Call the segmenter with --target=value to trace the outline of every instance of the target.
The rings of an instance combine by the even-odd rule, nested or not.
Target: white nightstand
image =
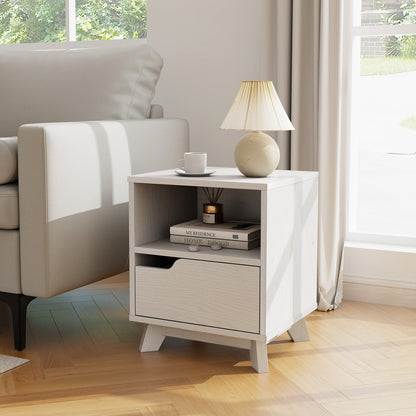
[[[172,170],[130,176],[130,320],[147,324],[140,343],[140,351],[158,351],[166,335],[244,348],[249,350],[253,368],[259,372],[268,372],[267,343],[287,330],[294,341],[309,340],[306,324],[303,318],[317,308],[317,208],[318,174],[314,172],[276,171],[266,178],[249,178],[241,175],[236,168],[214,168],[217,172],[209,177],[180,177]],[[224,204],[224,220],[261,221],[261,247],[251,250],[222,249],[218,252],[204,246],[197,252],[189,251],[187,245],[169,243],[169,230],[171,225],[200,217],[205,199],[201,187],[225,188],[220,201]]]

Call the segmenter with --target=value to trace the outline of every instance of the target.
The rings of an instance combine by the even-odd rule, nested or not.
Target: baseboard
[[[343,299],[348,300],[397,306],[401,307],[416,308],[416,283],[404,282],[394,280],[378,279],[349,275],[344,275],[343,294]]]

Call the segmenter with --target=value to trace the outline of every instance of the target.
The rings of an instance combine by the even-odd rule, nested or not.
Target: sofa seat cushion
[[[26,124],[48,122],[140,119],[149,118],[151,105],[163,61],[159,55],[148,45],[142,41],[113,46],[101,46],[72,49],[28,50],[5,50],[0,52],[0,136],[16,136],[19,126]]]
[[[18,187],[16,183],[12,184],[6,184],[0,186],[0,229],[19,229],[19,216],[18,193]]]
[[[5,184],[13,182],[17,180],[17,137],[0,138],[0,184]]]

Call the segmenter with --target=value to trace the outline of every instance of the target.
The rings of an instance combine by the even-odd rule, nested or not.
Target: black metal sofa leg
[[[25,349],[26,343],[26,315],[27,307],[30,302],[36,298],[34,297],[28,296],[21,294],[17,294],[2,292],[0,292],[0,301],[7,303],[11,311],[12,315],[14,338],[15,350],[21,351]]]

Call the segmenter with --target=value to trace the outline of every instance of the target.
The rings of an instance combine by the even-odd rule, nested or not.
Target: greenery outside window
[[[146,0],[0,0],[0,44],[29,43],[119,39],[146,38],[147,32],[146,7]]]

